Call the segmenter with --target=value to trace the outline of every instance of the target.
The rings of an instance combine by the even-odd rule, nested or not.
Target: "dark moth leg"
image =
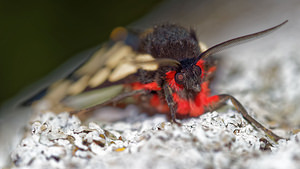
[[[250,116],[246,110],[238,100],[232,96],[227,94],[222,94],[217,96],[219,96],[219,101],[213,104],[208,108],[207,107],[206,111],[213,111],[226,104],[226,103],[229,99],[233,104],[237,110],[239,112],[240,112],[245,119],[256,127],[264,131],[268,136],[269,137],[273,140],[277,142],[278,140],[283,139],[285,139],[277,135],[270,130],[265,127],[260,123]]]
[[[130,97],[136,95],[142,94],[146,94],[149,92],[145,90],[135,90],[133,91],[127,92],[119,95],[109,100],[97,105],[84,109],[72,111],[69,113],[72,115],[77,115],[79,117],[85,114],[93,111],[103,107],[109,104],[115,104],[120,101],[128,97]]]
[[[164,91],[165,99],[167,103],[170,110],[171,116],[171,121],[172,123],[176,123],[179,124],[176,120],[177,105],[173,98],[172,93],[173,93],[171,87],[167,84],[166,83],[163,87]]]

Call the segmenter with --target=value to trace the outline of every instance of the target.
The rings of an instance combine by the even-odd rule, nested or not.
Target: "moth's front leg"
[[[230,95],[226,94],[220,94],[222,95],[217,95],[218,99],[219,97],[218,101],[215,102],[206,107],[206,111],[210,111],[210,112],[215,110],[226,104],[226,103],[229,99],[233,104],[237,110],[237,111],[241,113],[244,118],[249,122],[258,128],[259,128],[265,132],[270,138],[277,142],[278,140],[283,139],[285,139],[277,135],[270,130],[265,127],[260,123],[252,117],[251,117],[243,106],[237,99]],[[215,97],[217,96],[213,96],[211,97]]]
[[[176,120],[177,104],[174,100],[173,96],[173,92],[171,88],[168,84],[165,84],[163,87],[165,99],[167,103],[170,110],[171,116],[171,122],[174,123],[179,123]]]

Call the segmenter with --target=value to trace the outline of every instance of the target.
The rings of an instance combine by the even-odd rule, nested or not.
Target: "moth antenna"
[[[170,66],[181,67],[181,63],[178,61],[174,59],[164,58],[159,58],[161,59],[157,59],[150,61],[137,61],[133,63],[140,64],[149,64],[156,63],[160,65],[161,66]]]
[[[244,43],[248,41],[260,38],[274,31],[279,28],[283,25],[287,23],[289,21],[287,20],[286,20],[280,24],[265,30],[251,34],[239,37],[223,42],[212,47],[208,49],[204,52],[199,55],[198,58],[198,59],[203,58],[205,58],[211,55],[219,52],[227,48]]]

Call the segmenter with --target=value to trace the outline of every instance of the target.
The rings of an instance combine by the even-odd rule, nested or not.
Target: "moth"
[[[73,72],[67,77],[55,83],[45,90],[43,100],[49,100],[53,106],[60,104],[66,105],[75,109],[71,113],[77,115],[86,113],[95,110],[108,104],[113,104],[121,101],[129,97],[133,97],[137,104],[149,110],[169,114],[171,121],[177,123],[176,118],[186,118],[199,116],[207,112],[211,112],[226,104],[229,99],[237,110],[244,118],[252,124],[261,129],[271,138],[276,141],[282,138],[265,127],[249,115],[241,103],[234,97],[228,94],[211,95],[210,88],[210,83],[215,73],[217,66],[217,60],[213,55],[229,47],[254,39],[261,37],[274,31],[286,23],[285,21],[278,25],[262,31],[232,39],[221,43],[207,49],[197,39],[195,31],[191,29],[190,30],[175,24],[163,24],[155,26],[141,33],[131,32],[121,27],[114,30],[111,35],[111,41],[103,46],[94,53],[87,62]]]

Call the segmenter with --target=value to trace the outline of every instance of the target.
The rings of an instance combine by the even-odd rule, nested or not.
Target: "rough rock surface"
[[[299,134],[291,136],[291,141],[280,140],[277,145],[255,129],[243,119],[241,115],[230,109],[225,113],[214,112],[205,114],[197,118],[182,121],[183,126],[173,125],[166,121],[164,115],[157,115],[152,117],[148,117],[143,114],[137,114],[135,107],[130,107],[125,110],[133,112],[134,118],[130,117],[118,122],[112,123],[100,123],[90,122],[84,126],[79,119],[66,113],[56,115],[50,112],[40,115],[32,121],[31,130],[12,154],[11,157],[14,162],[16,168],[134,168],[227,168],[279,168],[283,167],[294,168],[300,164],[300,147]]]

